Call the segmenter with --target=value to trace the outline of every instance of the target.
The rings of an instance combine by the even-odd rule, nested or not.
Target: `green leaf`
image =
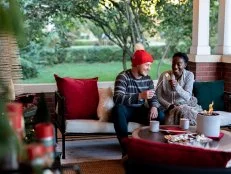
[[[22,14],[20,10],[19,4],[17,0],[0,0],[0,32],[4,32],[11,33],[17,37],[18,41],[23,41],[24,35],[23,22],[23,18]]]

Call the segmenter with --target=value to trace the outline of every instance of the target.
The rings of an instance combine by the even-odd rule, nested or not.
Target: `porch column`
[[[210,49],[209,42],[209,16],[210,4],[210,0],[193,0],[193,18],[192,41],[192,45],[190,49],[190,54],[197,55],[210,55],[211,47]]]
[[[223,79],[223,74],[222,70],[223,66],[221,62],[221,55],[211,55],[211,49],[209,45],[209,18],[210,4],[210,0],[193,0],[193,18],[192,39],[192,45],[190,49],[188,68],[189,70],[193,72],[195,76],[195,80],[200,81],[211,81]]]
[[[218,54],[222,56],[223,70],[223,78],[225,82],[225,91],[231,92],[231,47],[231,17],[230,19],[231,13],[231,0],[219,0],[219,7],[218,26],[218,42],[216,48],[215,47],[216,54]]]
[[[215,50],[216,50],[216,54],[225,55],[230,55],[231,53],[231,0],[219,0],[219,8],[218,25],[218,43]]]

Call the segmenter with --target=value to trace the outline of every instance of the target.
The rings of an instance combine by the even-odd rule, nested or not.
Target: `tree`
[[[216,45],[217,41],[217,37],[218,25],[217,26],[218,20],[219,4],[218,0],[211,0],[210,3],[210,40],[211,52],[214,53],[215,51],[214,49]]]
[[[57,0],[49,1],[43,0],[38,1],[34,1],[29,3],[24,3],[25,11],[29,16],[30,20],[43,21],[47,21],[55,23],[55,19],[62,14],[65,19],[78,18],[84,20],[89,20],[102,29],[103,33],[115,44],[122,48],[123,52],[123,68],[127,70],[126,63],[126,58],[131,56],[133,52],[134,43],[141,42],[145,43],[145,39],[143,35],[143,31],[153,27],[150,25],[146,25],[149,20],[149,24],[153,22],[154,18],[149,18],[153,11],[155,11],[154,6],[157,0],[131,0],[127,1],[123,0],[119,1],[111,0],[77,0],[65,0],[61,1]],[[141,26],[144,24],[144,27]],[[22,0],[24,2],[26,1]]]
[[[189,53],[189,49],[192,43],[192,26],[193,4],[193,0],[183,0],[173,1],[169,0],[167,1],[158,1],[156,4],[156,9],[158,16],[157,18],[160,20],[160,25],[156,29],[162,36],[165,40],[166,44],[166,48],[164,53],[159,63],[161,64],[163,60],[166,56],[169,51],[172,53],[179,51]],[[210,5],[210,44],[213,49],[215,44],[217,29],[218,7],[218,0],[211,0]],[[160,65],[159,65],[157,71],[160,75],[159,71]]]
[[[159,1],[157,2],[156,7],[158,15],[158,19],[160,20],[160,25],[156,28],[157,30],[165,40],[165,50],[159,62],[157,73],[159,77],[160,73],[160,66],[163,60],[167,55],[169,51],[172,53],[177,51],[188,52],[191,45],[192,22],[192,1],[190,0],[181,0],[177,2],[179,3],[168,1],[167,2]],[[173,55],[168,55],[171,56]]]
[[[14,0],[0,0],[0,32],[9,33],[16,36],[19,40],[23,38],[23,20],[21,11],[20,11],[18,2]]]
[[[123,52],[122,60],[124,69],[127,69],[126,64],[127,58],[132,56],[134,44],[137,42],[142,42],[147,46],[146,40],[143,32],[149,33],[150,36],[154,36],[156,33],[160,33],[161,38],[165,40],[166,44],[165,50],[161,59],[162,60],[166,57],[171,57],[173,52],[180,51],[188,53],[191,44],[192,22],[192,0],[168,0],[164,1],[160,0],[77,0],[62,0],[64,1],[54,0],[50,1],[44,0],[36,0],[32,1],[23,0],[25,11],[30,21],[40,22],[40,28],[45,26],[45,24],[51,23],[57,26],[65,25],[72,19],[76,19],[84,21],[90,21],[101,29],[93,32],[99,36],[100,33],[104,33],[112,42],[122,48]],[[217,14],[216,8],[212,8],[218,3],[211,3],[212,11],[212,16]],[[211,0],[211,2],[217,2],[217,0]],[[63,35],[67,32],[63,30]],[[57,19],[59,19],[59,23],[57,23]],[[89,28],[95,29],[92,26]]]

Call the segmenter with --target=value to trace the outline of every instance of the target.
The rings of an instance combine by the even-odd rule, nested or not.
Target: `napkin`
[[[160,127],[160,132],[161,130],[163,131],[172,132],[170,133],[178,134],[187,133],[187,131],[180,128],[181,127],[175,126],[163,126],[165,127]]]

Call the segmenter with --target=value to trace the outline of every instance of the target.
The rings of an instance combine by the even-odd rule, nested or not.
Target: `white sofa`
[[[80,135],[89,134],[106,135],[111,134],[115,135],[114,125],[112,122],[99,119],[82,119],[68,120],[64,118],[65,112],[64,101],[65,99],[57,92],[55,94],[56,112],[56,116],[55,125],[57,130],[57,127],[60,131],[62,135],[62,158],[65,159],[65,137],[71,135]],[[98,82],[98,88],[99,90],[103,88],[105,89],[110,87],[110,91],[114,89],[114,82]],[[128,132],[130,133],[134,131],[134,130],[143,125],[133,122],[129,122],[128,127]],[[99,104],[101,101],[100,95],[99,95]],[[154,81],[155,84],[158,81]],[[110,95],[112,101],[112,94],[111,96]]]
[[[56,110],[56,117],[57,117],[55,122],[56,128],[58,128],[60,131],[62,135],[62,157],[64,160],[65,156],[65,137],[70,135],[74,135],[95,134],[115,134],[114,126],[112,122],[106,121],[102,121],[99,119],[84,119],[66,120],[64,116],[65,115],[64,100],[65,100],[57,91],[55,95]],[[231,125],[231,114],[230,112],[220,111],[215,111],[220,114],[221,118],[221,126]],[[114,87],[114,82],[98,82],[98,89],[107,88],[111,88],[112,91]],[[128,126],[128,130],[130,133],[135,129],[141,126],[140,124],[132,122],[130,122]],[[155,79],[154,83],[156,87],[156,85],[157,81]]]
[[[114,125],[112,122],[98,120],[92,119],[77,119],[75,120],[66,120],[66,133],[93,134],[115,134]],[[110,90],[113,90],[114,88],[114,82],[98,82],[98,87],[99,89],[106,88],[110,88]],[[130,133],[135,129],[141,126],[140,124],[134,122],[130,122],[128,125],[128,130]],[[157,81],[154,81],[154,83],[157,83]],[[107,97],[111,97],[113,96],[109,96]],[[99,98],[101,96],[100,94]],[[101,101],[101,98],[100,99]]]

